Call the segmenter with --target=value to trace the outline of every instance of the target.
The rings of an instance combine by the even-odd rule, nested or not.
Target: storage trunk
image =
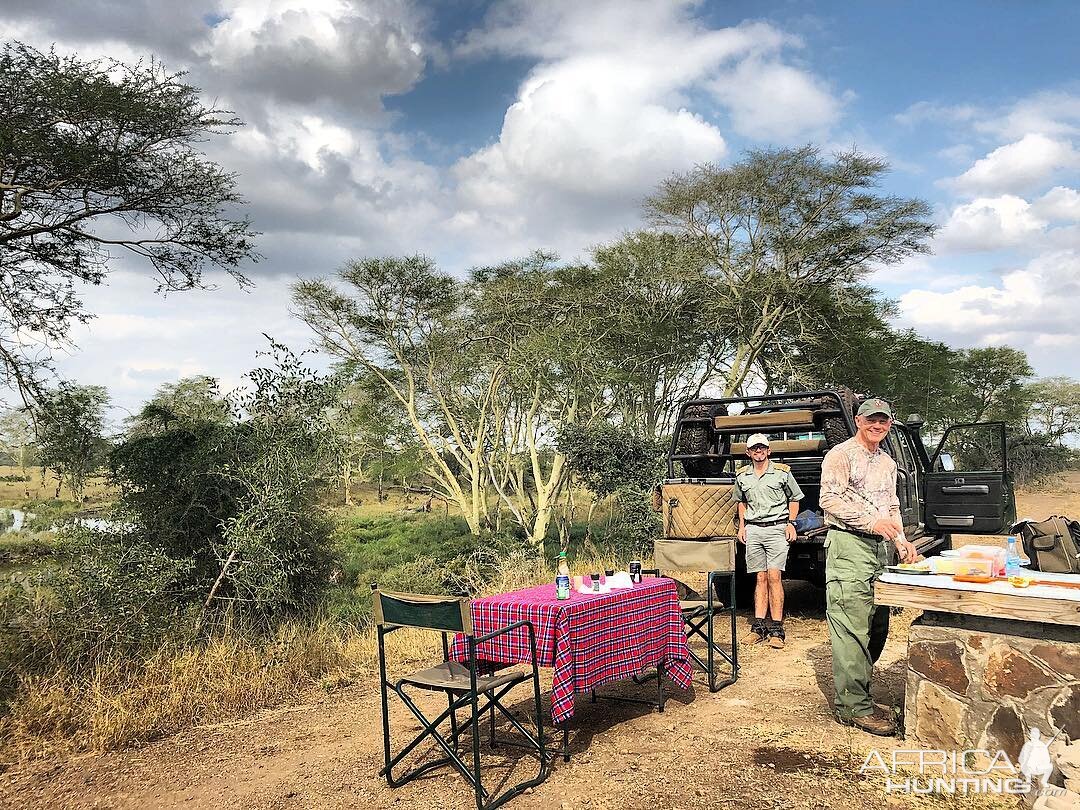
[[[716,479],[669,479],[659,486],[659,505],[663,518],[663,536],[668,539],[698,540],[721,537],[732,537],[736,535],[737,504],[732,498],[733,484]]]
[[[690,571],[731,571],[735,569],[737,503],[732,500],[732,483],[719,479],[682,479],[667,479],[654,491],[654,508],[663,514],[663,537],[654,542],[654,561],[657,568]]]

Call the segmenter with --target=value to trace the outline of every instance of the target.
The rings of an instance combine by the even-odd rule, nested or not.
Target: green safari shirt
[[[766,522],[789,519],[789,503],[803,500],[804,494],[792,474],[788,465],[774,462],[770,459],[764,473],[759,477],[755,475],[752,463],[737,470],[731,498],[736,502],[745,502],[747,506],[745,518],[747,522]]]

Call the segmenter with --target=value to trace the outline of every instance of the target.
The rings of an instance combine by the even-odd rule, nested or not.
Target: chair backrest
[[[372,591],[376,624],[430,629],[463,633],[467,635],[473,635],[473,627],[470,600],[461,598],[404,593],[384,592],[377,589]]]
[[[728,572],[736,570],[736,559],[735,538],[713,538],[697,540],[684,540],[668,538],[657,538],[654,542],[654,564],[659,569],[699,572]]]

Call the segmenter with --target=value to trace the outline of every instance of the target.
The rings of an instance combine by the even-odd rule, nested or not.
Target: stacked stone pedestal
[[[911,626],[908,650],[908,667],[905,696],[905,738],[916,747],[954,751],[974,750],[1005,751],[1014,763],[1031,727],[1039,729],[1048,739],[1059,733],[1061,739],[1080,740],[1080,628],[1059,625],[927,612]]]

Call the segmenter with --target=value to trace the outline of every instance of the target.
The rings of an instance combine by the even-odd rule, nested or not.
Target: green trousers
[[[834,702],[838,714],[845,718],[864,716],[873,713],[874,707],[870,695],[870,683],[873,663],[879,658],[887,637],[889,622],[888,606],[874,606],[873,583],[882,572],[888,560],[888,543],[884,540],[874,541],[832,528],[828,533],[826,541],[826,613],[830,636],[835,694]]]

